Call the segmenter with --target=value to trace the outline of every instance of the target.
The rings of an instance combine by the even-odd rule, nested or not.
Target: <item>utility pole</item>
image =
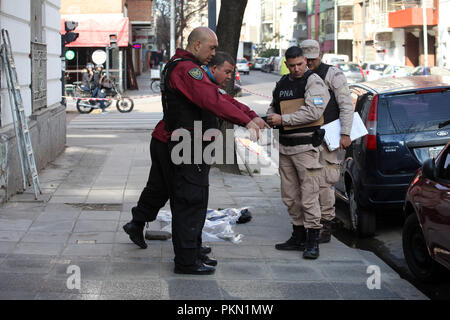
[[[338,3],[337,5],[338,0],[334,0],[334,39],[334,48],[335,54],[338,54]]]
[[[425,0],[422,0],[423,21],[423,34],[424,54],[424,66],[428,66],[428,41],[427,28],[427,24],[426,5]]]
[[[175,53],[175,8],[175,0],[171,0],[170,5],[170,57],[172,57]]]
[[[208,27],[215,32],[216,32],[216,0],[208,0]]]

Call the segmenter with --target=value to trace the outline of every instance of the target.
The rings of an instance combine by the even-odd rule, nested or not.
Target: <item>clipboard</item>
[[[281,112],[282,115],[286,114],[290,114],[295,112],[299,110],[301,107],[305,105],[304,98],[299,98],[295,99],[289,100],[284,100],[280,102],[280,106]],[[317,121],[310,123],[302,125],[290,126],[283,126],[284,131],[285,130],[291,130],[315,126],[319,126],[323,125],[324,121],[324,119],[322,115]]]
[[[333,151],[339,148],[340,144],[341,131],[341,127],[340,120],[338,119],[320,127],[325,130],[324,140],[329,150]],[[350,136],[351,141],[353,141],[368,134],[368,132],[358,112],[354,112],[352,126]]]

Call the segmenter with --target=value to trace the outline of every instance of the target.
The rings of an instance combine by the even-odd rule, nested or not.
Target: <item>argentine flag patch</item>
[[[320,98],[313,98],[313,103],[316,105],[322,105],[323,103],[323,98],[319,97]]]

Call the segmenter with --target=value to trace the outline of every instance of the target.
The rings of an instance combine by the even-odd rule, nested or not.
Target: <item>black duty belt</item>
[[[308,136],[304,136],[306,137],[279,137],[279,140],[280,144],[287,146],[292,146],[301,145],[312,144],[312,137]]]
[[[317,147],[321,145],[323,141],[325,133],[325,129],[317,129],[313,132],[313,136],[295,137],[288,137],[280,136],[279,139],[280,144],[287,146],[291,146],[302,145],[311,144],[314,146],[312,147]]]

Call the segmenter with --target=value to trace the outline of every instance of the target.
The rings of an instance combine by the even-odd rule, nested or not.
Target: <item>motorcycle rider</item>
[[[83,69],[82,72],[82,82],[81,89],[84,91],[91,91],[91,87],[94,80],[94,74],[93,70],[94,66],[91,62],[86,65],[86,69]]]
[[[93,78],[94,82],[94,86],[95,86],[92,93],[92,97],[105,98],[106,95],[102,92],[101,88],[102,82],[105,76],[105,72],[103,70],[103,65],[99,64],[97,65],[96,65],[94,74]],[[102,110],[102,114],[104,114],[108,113],[105,109],[105,100],[99,100],[100,107]]]

